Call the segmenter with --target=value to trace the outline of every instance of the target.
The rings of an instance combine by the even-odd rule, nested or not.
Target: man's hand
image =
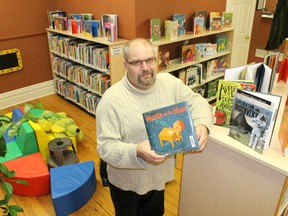
[[[163,155],[159,155],[155,153],[155,152],[151,150],[151,148],[149,140],[145,140],[137,145],[137,156],[142,158],[144,160],[148,162],[153,164],[157,164],[162,162],[164,161],[166,157]]]
[[[206,126],[200,124],[196,126],[196,133],[200,146],[201,147],[193,152],[202,152],[205,148],[207,144],[208,140],[208,130]]]

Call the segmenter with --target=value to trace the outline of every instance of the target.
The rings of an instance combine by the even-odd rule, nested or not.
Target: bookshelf
[[[58,94],[89,113],[95,116],[95,111],[98,103],[102,95],[109,86],[114,84],[120,80],[123,76],[125,71],[123,63],[123,48],[127,40],[120,38],[115,42],[110,42],[101,37],[88,38],[81,34],[71,34],[67,31],[64,31],[47,28],[47,34],[54,85],[54,89]]]
[[[168,51],[170,53],[174,53],[178,51],[179,55],[172,56],[169,61],[169,68],[165,69],[158,72],[163,72],[174,73],[182,69],[185,69],[191,66],[198,64],[202,64],[206,66],[208,61],[221,58],[225,58],[226,62],[230,64],[232,46],[233,38],[233,28],[224,28],[223,30],[219,30],[215,31],[205,30],[202,34],[196,35],[192,32],[188,32],[184,35],[178,36],[178,38],[171,40],[167,39],[163,37],[159,40],[151,42],[154,44],[156,53],[164,53]],[[221,34],[225,34],[227,38],[227,46],[225,51],[218,52],[214,55],[203,57],[202,58],[198,56],[195,61],[186,63],[181,63],[181,50],[183,45],[201,43],[216,43],[216,37]],[[216,80],[224,77],[224,72],[218,72],[207,78],[202,78],[202,83],[192,87],[190,87],[194,90],[202,86],[203,87],[209,83]],[[210,97],[206,99],[210,102],[214,101],[217,97]]]

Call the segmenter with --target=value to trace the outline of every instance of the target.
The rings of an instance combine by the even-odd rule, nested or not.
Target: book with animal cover
[[[185,26],[186,22],[186,15],[184,14],[173,14],[172,19],[174,21],[178,21],[178,36],[184,35],[186,32],[186,27],[185,29],[186,25]]]
[[[263,150],[268,148],[270,144],[279,108],[281,101],[281,96],[278,95],[266,94],[259,92],[249,91],[238,89],[236,89],[234,93],[233,103],[232,108],[229,129],[229,136],[238,141],[242,144],[248,147],[261,154],[263,153]]]
[[[207,56],[206,51],[208,44],[209,43],[197,43],[195,44],[196,48],[196,60],[200,60],[200,59],[205,57]]]
[[[159,18],[154,18],[150,19],[150,37],[151,41],[156,41],[161,39],[161,19]]]
[[[189,44],[187,45],[183,45],[182,48],[182,62],[185,63],[192,62],[196,60],[196,45],[194,44]]]
[[[207,27],[207,11],[205,10],[196,10],[193,14],[193,20],[197,17],[203,17],[204,19],[204,31]],[[194,24],[194,21],[193,22]]]
[[[224,79],[229,80],[253,80],[255,83],[257,87],[256,91],[258,92],[265,93],[270,93],[270,89],[272,89],[271,85],[274,85],[269,81],[271,80],[272,72],[271,68],[270,68],[266,65],[262,63],[255,63],[257,64],[252,64],[231,68],[229,68],[225,70],[225,74]]]
[[[187,101],[182,102],[178,103],[143,113],[143,117],[149,141],[152,148],[157,154],[164,155],[168,155],[180,153],[198,149],[200,146],[196,134],[196,132],[193,121],[190,111],[189,105]]]
[[[283,156],[287,156],[288,154],[288,120],[288,96],[286,96],[286,99],[283,113],[279,129],[278,134],[279,141],[280,143],[281,149]]]
[[[169,20],[165,20],[164,22],[165,30],[165,38],[169,40],[173,40],[177,38],[178,38],[178,22],[177,20],[173,21]]]
[[[232,23],[233,13],[231,12],[223,12],[222,15],[223,17],[224,27],[232,27]]]
[[[197,35],[202,34],[205,28],[205,24],[204,20],[205,21],[204,17],[195,17],[193,20],[193,31],[194,35]]]
[[[226,51],[227,47],[227,35],[225,34],[217,34],[216,39],[217,48],[217,52],[219,52]]]
[[[117,14],[101,14],[101,22],[102,30],[102,34],[105,38],[105,34],[107,31],[107,29],[105,29],[105,23],[111,23],[107,25],[115,24],[114,25],[113,29],[114,27],[115,29],[115,34],[114,36],[117,40],[118,36],[118,21],[117,16],[118,18]]]
[[[232,108],[235,89],[242,89],[246,90],[255,91],[256,89],[256,85],[252,82],[247,82],[239,80],[232,81],[228,80],[220,79],[218,84],[218,88],[216,96],[215,112],[214,119],[214,124],[225,127],[229,127],[231,112]]]
[[[160,51],[159,54],[159,58],[158,56],[159,62],[158,67],[158,71],[161,71],[167,69],[169,66],[169,51],[163,52]]]
[[[190,87],[191,88],[195,87],[195,86],[199,85],[199,79],[198,72],[198,68],[194,66],[191,66],[186,69],[186,85]]]

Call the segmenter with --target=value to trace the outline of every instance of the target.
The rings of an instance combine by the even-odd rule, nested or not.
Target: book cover
[[[193,27],[193,31],[194,35],[197,35],[202,34],[205,28],[204,17],[196,17],[194,18]]]
[[[48,10],[47,12],[48,22],[49,28],[55,29],[55,25],[54,20],[56,17],[66,17],[66,12],[62,10]]]
[[[101,21],[102,31],[102,35],[105,36],[106,31],[105,27],[105,23],[107,23],[107,22],[111,24],[114,24],[115,32],[114,38],[115,37],[117,40],[118,36],[118,24],[117,19],[118,21],[117,16],[118,18],[117,14],[101,14]]]
[[[222,17],[220,12],[210,12],[209,23],[210,30],[222,30],[224,26],[223,17]]]
[[[217,58],[219,59],[214,59],[214,73],[218,73],[225,72],[225,71],[229,66],[227,61],[226,58],[222,57]]]
[[[218,88],[216,96],[215,112],[214,119],[214,124],[225,127],[229,127],[231,112],[232,108],[235,89],[239,89],[255,91],[256,90],[256,86],[253,82],[237,81],[233,81],[220,79],[218,84]]]
[[[206,89],[205,90],[205,98],[207,98],[207,99],[216,97],[217,90],[218,80],[214,80],[212,81],[211,81],[205,84]]]
[[[172,20],[175,21],[179,22],[178,23],[178,36],[184,35],[186,32],[185,27],[186,19],[186,15],[184,14],[173,14]]]
[[[217,48],[217,52],[219,52],[226,51],[227,47],[227,35],[225,34],[217,34],[216,39]]]
[[[206,69],[206,73],[205,77],[208,78],[212,77],[214,74],[214,67],[215,63],[214,62],[215,60],[213,59],[206,62],[207,66]]]
[[[189,44],[187,45],[183,45],[182,48],[182,62],[185,63],[192,62],[196,60],[196,45],[194,44]]]
[[[195,66],[197,68],[197,72],[199,79],[199,84],[202,84],[203,80],[202,82],[203,76],[203,64],[202,63],[198,63],[192,66]]]
[[[280,142],[281,149],[283,156],[287,156],[288,154],[288,120],[288,96],[286,96],[286,100],[282,117],[278,133],[279,142]]]
[[[217,44],[215,43],[207,43],[205,55],[208,56],[212,56],[217,54]]]
[[[259,92],[247,91],[239,89],[236,89],[234,95],[233,104],[231,114],[229,130],[229,136],[238,141],[242,144],[248,147],[261,154],[263,153],[263,150],[268,148],[270,144],[281,100],[281,96],[261,93]]]
[[[165,26],[165,38],[169,40],[172,40],[178,38],[178,21],[165,20],[164,24]]]
[[[224,27],[232,27],[232,23],[233,13],[231,12],[223,12],[222,15],[223,17]]]
[[[144,122],[146,127],[148,137],[152,148],[157,154],[164,155],[169,155],[198,149],[200,146],[197,138],[195,129],[192,117],[190,111],[189,107],[188,102],[184,101],[179,103],[168,106],[150,111],[143,113]]]
[[[59,16],[60,17],[54,17],[54,25],[56,30],[59,30],[64,31],[68,30],[68,22],[67,17],[63,17]]]
[[[163,54],[160,50],[159,54],[159,58],[158,56],[159,61],[158,70],[161,71],[167,69],[169,66],[169,51],[163,52]]]
[[[196,55],[196,59],[199,60],[202,58],[206,57],[207,56],[206,51],[208,44],[209,43],[198,43],[194,46],[196,46],[196,52],[197,50]]]
[[[207,25],[207,11],[205,10],[196,10],[193,14],[193,20],[197,17],[203,17],[204,19],[204,31],[206,29]]]
[[[107,40],[111,42],[113,42],[117,41],[117,36],[116,38],[117,32],[117,28],[115,24],[114,23],[106,22],[105,21],[104,28],[105,31],[104,38]]]
[[[150,19],[150,37],[151,41],[156,41],[161,39],[161,20],[158,18],[154,18]]]
[[[198,68],[194,66],[191,66],[187,68],[186,73],[186,85],[190,87],[191,88],[195,87],[195,86],[199,85],[199,79],[198,72]]]

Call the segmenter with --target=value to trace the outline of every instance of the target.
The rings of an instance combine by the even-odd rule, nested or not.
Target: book
[[[113,42],[117,41],[117,27],[115,23],[105,22],[104,27],[105,32],[104,37],[107,40],[111,42]]]
[[[198,68],[194,66],[191,66],[186,69],[186,85],[190,87],[191,88],[195,87],[195,86],[199,85],[199,79],[198,72]]]
[[[178,103],[143,113],[143,117],[149,141],[152,148],[157,154],[164,155],[168,155],[180,153],[198,149],[200,146],[197,138],[195,129],[188,102],[184,101],[179,103]]]
[[[118,21],[117,16],[118,18],[117,14],[101,14],[101,22],[102,30],[102,34],[105,38],[105,33],[107,32],[107,26],[114,24],[113,29],[115,29],[115,33],[113,37],[117,39],[118,37]],[[107,25],[106,24],[106,29],[105,26],[106,23],[111,23]],[[109,36],[108,34],[106,38],[110,37]]]
[[[82,24],[82,20],[74,19],[68,19],[68,32],[72,34],[78,34],[82,33],[82,28],[83,30]]]
[[[165,38],[169,40],[173,40],[177,38],[178,38],[178,22],[177,20],[173,21],[169,20],[165,20],[164,22],[165,28]]]
[[[196,45],[194,44],[189,44],[187,45],[183,45],[182,48],[182,61],[183,63],[192,62],[196,60]]]
[[[220,57],[216,59],[214,59],[214,73],[218,73],[225,72],[225,71],[229,66],[229,65],[225,57]]]
[[[96,37],[102,36],[101,35],[101,24],[100,20],[83,20],[83,32],[84,36],[91,38]]]
[[[216,97],[217,90],[218,80],[213,80],[205,84],[205,98],[210,99]]]
[[[178,78],[186,85],[186,69],[183,69],[179,70],[178,74]]]
[[[270,93],[270,89],[272,89],[271,85],[274,85],[270,82],[272,74],[272,70],[266,65],[260,62],[260,63],[246,65],[232,68],[227,68],[225,71],[224,79],[229,80],[253,80],[255,83],[257,87],[256,91],[258,92],[265,93]]]
[[[193,31],[194,35],[197,35],[202,34],[205,28],[205,21],[204,17],[195,17],[193,21]]]
[[[161,20],[158,18],[154,18],[150,19],[150,37],[151,41],[156,41],[161,39]]]
[[[224,26],[223,17],[222,17],[220,12],[210,12],[209,23],[210,30],[222,30]]]
[[[192,18],[193,20],[197,17],[203,17],[204,19],[204,29],[202,30],[205,30],[207,26],[207,11],[205,10],[197,10],[193,13],[192,17],[194,18]],[[194,24],[194,21],[193,22]]]
[[[227,47],[227,35],[225,34],[217,34],[216,39],[217,48],[217,52],[219,52],[226,51]]]
[[[239,80],[233,81],[228,80],[220,79],[218,84],[218,88],[216,96],[215,112],[214,119],[214,124],[225,127],[229,127],[231,112],[232,108],[235,89],[241,89],[255,91],[256,89],[256,85],[252,82],[247,82]]]
[[[205,73],[205,79],[212,77],[214,74],[214,67],[215,63],[214,62],[215,60],[213,59],[208,61],[207,60],[206,65],[207,65]]]
[[[169,51],[163,52],[163,54],[160,50],[159,54],[159,58],[158,56],[159,62],[158,67],[158,71],[161,71],[167,69],[169,66]]]
[[[203,76],[203,64],[201,63],[197,63],[193,65],[193,66],[197,68],[197,72],[199,79],[199,84],[202,84],[203,80],[202,82]]]
[[[287,156],[288,154],[288,132],[287,134],[288,128],[288,96],[286,96],[286,99],[283,113],[279,129],[278,134],[279,141],[281,148],[281,149],[283,156]]]
[[[281,81],[281,80],[287,84],[288,84],[288,58],[283,58],[279,71],[278,79],[277,82]]]
[[[208,43],[197,43],[195,44],[196,48],[196,59],[199,60],[202,58],[206,57],[207,56],[206,51],[206,49],[208,45]]]
[[[48,22],[49,28],[55,29],[55,23],[54,21],[56,17],[66,17],[66,12],[62,10],[48,10],[47,12]]]
[[[68,30],[68,21],[67,17],[64,17],[60,16],[58,17],[54,17],[54,26],[56,30],[59,30],[64,31]]]
[[[186,32],[185,25],[186,27],[185,23],[186,25],[186,15],[184,14],[173,14],[172,19],[173,21],[177,21],[178,23],[178,36],[184,35]]]
[[[232,27],[232,23],[233,13],[231,12],[223,12],[222,15],[223,17],[224,27]]]
[[[264,58],[263,63],[267,65],[267,66],[271,68],[272,72],[270,81],[270,85],[268,91],[271,92],[273,87],[275,83],[274,84],[275,80],[275,76],[277,72],[278,68],[278,64],[280,52],[273,52],[271,53],[270,53],[266,55],[264,55]]]
[[[236,89],[234,93],[233,104],[231,114],[229,130],[229,136],[238,141],[242,144],[248,147],[261,154],[263,153],[263,150],[268,148],[270,144],[281,100],[281,96],[261,93],[262,92],[245,91],[247,90]]]

